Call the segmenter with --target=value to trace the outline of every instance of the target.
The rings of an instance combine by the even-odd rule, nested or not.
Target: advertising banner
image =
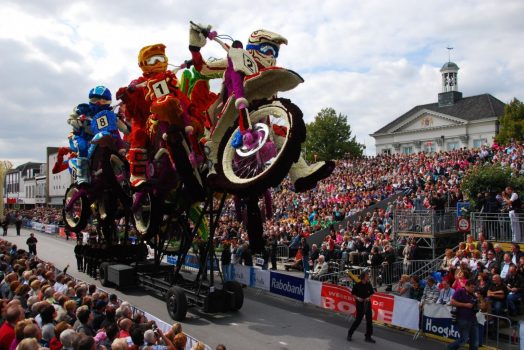
[[[232,267],[233,274],[234,278],[234,280],[242,284],[249,286],[251,285],[251,276],[253,268],[251,267],[238,264],[233,264]]]
[[[255,288],[260,289],[265,291],[269,291],[270,289],[270,272],[267,270],[253,269],[252,276],[252,280],[250,285]]]
[[[59,226],[55,225],[46,224],[44,230],[47,233],[51,233],[49,234],[56,233],[58,231],[58,227]]]
[[[392,324],[394,305],[395,300],[394,296],[389,294],[383,293],[375,293],[371,298],[373,318],[373,321],[377,321],[383,323]]]
[[[424,333],[429,333],[448,338],[452,338],[455,339],[459,337],[458,328],[454,325],[452,323],[451,315],[449,306],[437,304],[426,304],[424,307],[423,316],[423,320],[422,329]]]
[[[305,282],[304,278],[295,277],[271,271],[270,276],[271,281],[270,288],[270,292],[276,294],[291,298],[300,301],[304,301],[305,287]]]
[[[200,268],[200,264],[199,257],[193,254],[187,254],[183,265],[187,267],[198,269]],[[178,258],[178,256],[167,256],[167,263],[169,264],[176,265]],[[218,271],[219,267],[218,266],[218,259],[215,259],[214,264],[215,271]],[[208,269],[210,266],[208,261],[208,263]]]
[[[33,229],[37,231],[43,231],[44,229],[44,225],[40,223],[36,222],[33,222],[32,225]]]
[[[419,330],[419,303],[417,300],[396,296],[395,295],[394,304],[394,308],[393,313],[392,324],[401,327],[414,330]]]
[[[348,315],[352,315],[355,316],[356,310],[356,304],[355,299],[351,293],[350,289],[348,287],[340,286],[332,284],[324,283],[321,290],[321,306],[326,309]]]
[[[316,280],[306,279],[305,282],[305,292],[304,301],[305,303],[309,303],[320,307],[322,306],[321,291],[322,287],[322,282]]]

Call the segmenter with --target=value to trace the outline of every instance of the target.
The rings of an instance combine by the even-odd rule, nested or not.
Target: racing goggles
[[[97,97],[92,97],[94,98],[89,99],[89,103],[95,105],[110,105],[112,101]]]
[[[167,61],[167,60],[166,56],[162,55],[153,55],[145,60],[146,64],[149,65],[153,65],[157,63],[163,63]]]
[[[265,43],[257,44],[248,44],[246,47],[247,50],[255,50],[267,56],[272,56],[276,59],[278,57],[279,47],[276,45],[266,42]]]

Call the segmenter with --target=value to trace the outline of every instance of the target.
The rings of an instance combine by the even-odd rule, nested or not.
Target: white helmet
[[[278,56],[279,49],[281,44],[287,44],[288,40],[279,34],[262,29],[253,32],[250,36],[246,48],[251,54],[260,68],[267,68],[276,65],[276,59]]]

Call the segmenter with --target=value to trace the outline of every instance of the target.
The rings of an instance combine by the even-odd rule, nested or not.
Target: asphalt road
[[[345,340],[350,321],[343,316],[308,305],[246,288],[244,304],[240,312],[212,315],[204,314],[195,309],[190,309],[186,319],[182,325],[185,332],[213,347],[220,343],[225,344],[228,349],[240,349],[259,350],[278,349],[282,350],[293,349],[307,350],[312,349],[393,349],[397,350],[420,349],[429,350],[446,348],[444,344],[430,339],[419,338],[415,342],[412,335],[389,328],[374,326],[375,345],[364,342],[364,334],[365,322],[363,322],[350,343]],[[100,284],[86,275],[77,271],[73,250],[74,242],[43,233],[36,233],[38,255],[42,260],[51,262],[61,269],[70,264],[69,274],[86,282]],[[173,322],[169,316],[164,302],[139,289],[124,293],[114,290],[119,297],[169,323]],[[17,244],[19,248],[27,249],[25,242],[30,232],[24,229],[21,236],[17,238],[14,227],[9,227],[8,237],[0,237]]]

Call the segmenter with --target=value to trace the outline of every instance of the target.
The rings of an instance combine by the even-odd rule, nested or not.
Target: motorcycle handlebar
[[[200,26],[192,21],[190,21],[190,23],[193,27],[196,30],[203,34],[207,39],[212,40],[218,43],[227,53],[229,50],[229,46],[225,44],[222,40],[218,38],[218,33],[215,31],[211,31],[206,28],[204,28]]]

